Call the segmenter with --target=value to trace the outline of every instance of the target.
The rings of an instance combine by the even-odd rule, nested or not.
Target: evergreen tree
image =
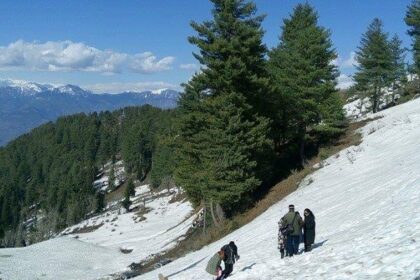
[[[175,174],[176,183],[183,187],[192,201],[197,204],[203,201],[221,205],[230,215],[240,205],[246,205],[246,200],[261,182],[261,160],[271,144],[267,137],[269,130],[269,121],[260,114],[263,110],[266,99],[268,81],[266,77],[264,58],[266,49],[262,42],[261,16],[253,17],[257,10],[253,3],[240,0],[212,0],[214,7],[212,11],[213,19],[200,24],[193,22],[192,26],[199,35],[188,39],[200,49],[200,54],[194,55],[204,67],[203,72],[193,77],[185,87],[185,91],[180,100],[179,135],[176,139],[177,145],[178,162]]]
[[[108,187],[110,190],[114,190],[116,188],[115,181],[116,177],[115,176],[115,171],[114,164],[111,164],[111,167],[109,172],[108,181]]]
[[[356,59],[358,63],[356,67],[357,71],[354,77],[358,88],[365,90],[371,101],[373,113],[376,113],[379,109],[380,101],[382,97],[384,88],[390,86],[392,65],[392,54],[389,42],[388,41],[388,34],[383,31],[383,26],[381,20],[375,18],[368,28],[365,34],[363,34],[360,44],[356,53]]]
[[[265,45],[261,43],[264,33],[261,26],[264,16],[254,16],[256,13],[256,7],[254,3],[242,0],[210,0],[213,4],[212,14],[213,20],[200,23],[192,22],[192,27],[199,35],[189,37],[189,42],[195,45],[200,49],[200,54],[193,54],[203,66],[202,70],[204,74],[202,77],[205,81],[206,87],[213,95],[231,91],[244,95],[248,104],[251,104],[261,115],[266,111],[268,88],[268,82],[265,66],[265,56],[267,51]]]
[[[413,0],[411,4],[408,7],[405,18],[405,22],[409,27],[408,33],[412,38],[413,42],[412,47],[415,72],[420,76],[420,0]]]
[[[318,25],[318,16],[314,8],[307,4],[298,4],[289,18],[285,18],[279,45],[269,53],[268,69],[273,80],[276,94],[274,101],[278,108],[274,121],[278,127],[276,128],[284,135],[277,135],[277,143],[283,143],[297,138],[299,145],[299,154],[303,165],[305,156],[304,147],[308,131],[316,127],[319,132],[333,134],[340,131],[336,123],[344,119],[341,104],[335,87],[338,74],[336,67],[331,62],[337,57],[330,38],[330,31]]]
[[[102,191],[98,191],[96,195],[96,208],[95,212],[98,213],[102,211],[105,207],[105,195]]]
[[[407,74],[405,60],[405,50],[402,46],[402,40],[399,39],[398,35],[395,34],[389,43],[390,45],[390,49],[392,57],[392,62],[391,66],[390,77],[392,85],[392,102],[395,102],[395,97],[396,91],[404,85],[407,81]]]
[[[130,178],[127,183],[127,191],[130,197],[133,196],[135,196],[135,186],[132,178]]]
[[[0,239],[0,243],[5,242],[13,246],[17,238],[9,238],[17,235],[21,223],[35,215],[35,210],[42,211],[46,218],[39,222],[36,229],[40,235],[34,239],[39,241],[51,235],[54,231],[78,222],[88,213],[92,211],[100,211],[104,206],[103,195],[96,193],[92,185],[100,167],[120,153],[124,162],[134,162],[134,167],[147,173],[151,166],[155,146],[161,151],[161,143],[156,141],[170,135],[174,135],[173,131],[174,114],[172,110],[162,110],[148,106],[128,108],[121,110],[88,115],[80,114],[60,118],[54,123],[48,123],[37,128],[11,142],[6,147],[0,147]],[[137,159],[126,155],[120,150],[123,142],[127,151],[135,150],[139,147],[138,143],[147,143],[149,148],[140,150],[137,154]],[[127,141],[128,134],[137,127],[146,128],[144,134],[136,134],[138,141]],[[161,172],[169,175],[172,169],[161,166]],[[115,178],[115,170],[108,175]],[[144,156],[148,159],[142,162],[140,158]],[[121,118],[124,112],[125,117]]]

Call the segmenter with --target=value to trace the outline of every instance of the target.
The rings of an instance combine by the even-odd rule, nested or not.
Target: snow
[[[237,244],[241,258],[235,265],[231,280],[312,279],[413,279],[420,275],[420,213],[419,209],[420,193],[420,98],[370,116],[375,117],[382,116],[361,129],[364,141],[358,146],[352,146],[327,159],[320,168],[304,180],[298,190],[274,205],[256,219],[220,240],[149,273],[140,276],[135,279],[156,279],[159,272],[173,280],[195,280],[212,279],[205,271],[207,262],[221,246],[232,240]],[[170,197],[162,195],[146,204],[154,209],[143,216],[147,219],[136,223],[133,219],[134,213],[117,214],[109,210],[109,216],[92,218],[84,223],[91,225],[101,222],[105,224],[92,233],[78,234],[78,240],[64,236],[24,248],[0,249],[0,277],[4,279],[96,279],[126,269],[127,265],[175,244],[173,240],[181,237],[192,222],[193,217],[186,219],[192,209],[189,203],[169,203]],[[302,213],[304,208],[310,208],[316,216],[317,232],[315,248],[311,253],[303,253],[292,258],[281,259],[277,247],[277,222],[285,214],[291,202]],[[141,198],[149,194],[146,185],[136,190],[137,198],[133,200],[134,206],[141,204]],[[121,254],[119,248],[130,248],[134,251],[129,254]]]
[[[168,90],[168,88],[163,88],[161,89],[153,90],[151,91],[153,95],[154,94],[158,95],[163,94],[161,93]]]
[[[7,79],[5,80],[0,80],[0,88],[6,87],[10,87],[14,88],[19,89],[22,94],[29,95],[35,95],[42,92],[49,91],[53,91],[55,90],[60,93],[72,95],[77,95],[81,93],[91,93],[73,85],[45,84],[42,84],[34,82],[27,81],[21,80]]]
[[[24,248],[4,249],[0,250],[0,277],[3,279],[18,279],[22,280],[31,279],[95,279],[100,275],[106,275],[119,270],[124,265],[122,261],[124,255],[117,250],[96,246],[67,237],[62,237],[43,242]]]
[[[22,92],[27,91],[34,93],[37,93],[42,91],[42,85],[36,83],[24,81],[22,80],[15,80],[7,79],[5,80],[0,80],[0,87],[11,87],[20,89]]]
[[[80,241],[91,243],[102,246],[114,248],[133,249],[133,251],[130,255],[130,259],[138,261],[147,257],[152,254],[168,249],[174,246],[177,239],[186,233],[196,216],[190,216],[192,208],[189,202],[180,202],[168,203],[174,195],[167,195],[167,190],[158,193],[156,198],[150,197],[150,191],[147,184],[136,189],[136,197],[132,199],[132,208],[143,204],[146,199],[146,207],[151,210],[143,215],[145,221],[138,216],[135,211],[119,215],[120,209],[108,211],[101,215],[87,220],[77,225],[68,228],[65,233],[71,232],[77,228],[89,227],[104,224],[96,230],[92,232],[81,234],[72,234],[73,237],[77,236]]]
[[[108,211],[98,216],[93,217],[65,230],[60,237],[23,248],[0,249],[0,279],[89,279],[108,279],[110,274],[125,272],[131,263],[147,259],[150,255],[159,253],[175,246],[178,240],[182,238],[191,226],[196,216],[192,214],[192,205],[187,201],[169,202],[179,192],[174,189],[152,194],[148,185],[136,187],[136,196],[132,199],[133,207],[140,205],[146,198],[146,207],[151,210],[143,215],[145,219],[140,219],[135,210],[128,213],[119,208],[117,204],[111,205]],[[95,226],[101,226],[95,230],[85,233],[71,233],[76,229],[81,229]],[[133,250],[127,254],[122,254],[121,249]]]
[[[362,145],[350,147],[327,159],[324,167],[310,175],[312,183],[302,184],[298,190],[273,206],[255,220],[216,242],[196,252],[191,253],[157,270],[141,276],[135,279],[157,279],[158,273],[162,273],[172,280],[178,279],[199,280],[212,278],[204,270],[209,259],[223,245],[232,240],[238,245],[240,258],[234,268],[234,273],[229,279],[236,280],[247,279],[413,279],[420,275],[420,203],[420,100],[415,100],[371,116],[384,116],[361,129],[363,140]],[[281,259],[277,247],[277,222],[285,214],[290,203],[294,204],[302,214],[304,207],[313,210],[317,223],[316,249],[309,253],[303,253],[292,258]]]
[[[122,160],[121,160],[113,164],[109,162],[105,164],[105,168],[100,170],[101,171],[100,176],[96,175],[98,179],[94,181],[92,185],[93,185],[94,189],[99,190],[105,192],[109,192],[113,191],[109,188],[109,175],[111,171],[111,165],[115,166],[114,167],[114,175],[115,179],[114,182],[114,186],[119,186],[126,181],[126,174],[124,164]]]

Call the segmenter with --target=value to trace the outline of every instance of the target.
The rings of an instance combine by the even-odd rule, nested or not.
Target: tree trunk
[[[213,207],[213,199],[210,199],[210,210],[212,218],[214,225],[218,227],[219,225],[219,224],[216,218]]]
[[[394,81],[392,85],[392,105],[394,105],[395,101],[395,94],[396,86],[396,82]]]
[[[377,112],[378,102],[378,91],[376,86],[374,87],[373,102],[372,106],[373,108],[373,113],[376,113]]]
[[[299,155],[302,167],[306,164],[305,151],[305,143],[306,127],[303,125],[302,125],[299,130]]]
[[[206,232],[206,222],[207,208],[204,202],[203,218],[203,233],[205,236]]]

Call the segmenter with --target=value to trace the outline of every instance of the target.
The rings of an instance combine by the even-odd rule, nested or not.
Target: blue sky
[[[196,48],[188,43],[187,37],[195,34],[189,24],[191,20],[200,22],[211,17],[211,3],[206,0],[127,0],[123,1],[99,0],[80,1],[76,0],[61,1],[45,0],[41,1],[1,0],[0,7],[0,79],[8,78],[34,81],[44,83],[77,84],[98,92],[117,92],[127,90],[155,89],[165,87],[179,88],[179,84],[188,80],[199,67],[192,55]],[[332,33],[332,39],[339,56],[338,64],[342,73],[340,82],[345,84],[353,70],[351,56],[359,44],[360,37],[374,17],[383,19],[385,30],[392,34],[397,33],[403,40],[405,47],[410,47],[410,39],[406,34],[406,26],[403,20],[409,0],[313,0],[308,2],[314,6],[320,15],[320,24],[330,29]],[[255,0],[259,13],[267,15],[263,25],[265,31],[264,42],[270,49],[277,44],[283,18],[289,16],[294,6],[303,1],[289,0]]]

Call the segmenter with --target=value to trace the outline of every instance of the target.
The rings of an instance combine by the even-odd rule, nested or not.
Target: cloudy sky
[[[157,89],[165,87],[180,89],[180,84],[188,80],[200,67],[191,54],[197,50],[187,42],[187,37],[195,34],[189,24],[191,20],[200,22],[210,18],[211,4],[206,0],[147,0],[137,1],[93,0],[85,1],[79,0],[65,1],[45,0],[41,1],[1,0],[0,7],[0,79],[18,79],[44,83],[65,84],[69,83],[79,85],[97,92],[118,92],[129,90]],[[360,37],[374,17],[382,18],[386,30],[392,35],[396,33],[403,39],[405,46],[409,47],[410,42],[403,19],[409,0],[308,0],[318,10],[321,24],[331,30],[334,44],[339,56],[336,62],[342,72],[339,81],[342,88],[351,84],[350,76],[354,71],[354,53],[360,41]],[[255,0],[259,13],[267,14],[263,26],[266,32],[263,42],[270,48],[276,46],[283,18],[288,16],[296,4],[303,1],[289,0]]]

